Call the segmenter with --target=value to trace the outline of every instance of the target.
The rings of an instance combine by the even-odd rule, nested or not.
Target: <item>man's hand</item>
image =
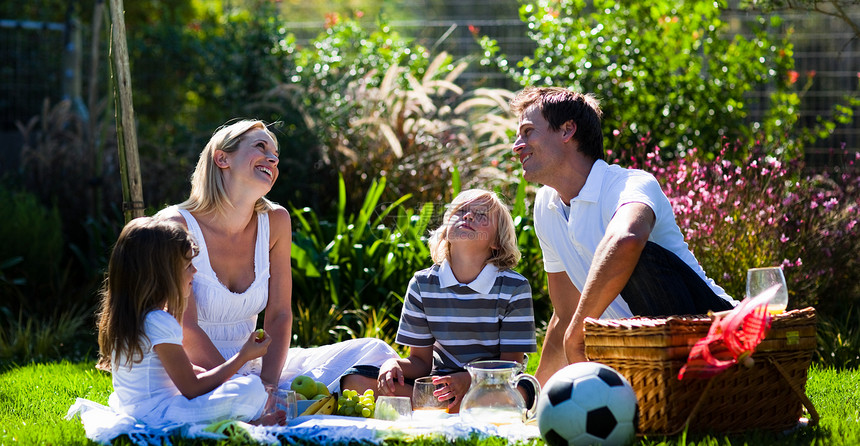
[[[587,361],[585,353],[584,318],[578,325],[572,322],[567,328],[565,332],[564,343],[564,349],[568,363],[570,364]],[[575,315],[573,319],[577,319]]]

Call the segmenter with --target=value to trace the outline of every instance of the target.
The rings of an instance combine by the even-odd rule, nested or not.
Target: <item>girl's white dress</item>
[[[193,290],[196,301],[198,324],[207,334],[224,358],[228,358],[237,353],[252,331],[256,329],[258,314],[267,307],[269,278],[271,273],[269,259],[270,231],[268,213],[258,213],[254,264],[255,280],[248,289],[241,293],[234,293],[220,282],[211,266],[205,239],[197,221],[188,211],[174,207],[182,215],[188,228],[199,248],[199,253],[192,261],[197,270],[193,280]],[[396,351],[384,341],[373,338],[360,338],[323,346],[310,348],[290,347],[281,375],[279,387],[288,388],[293,378],[299,375],[307,375],[325,384],[332,391],[340,391],[340,379],[346,371],[356,365],[380,366],[388,358],[400,358]],[[239,373],[259,375],[263,361],[259,358],[247,363]]]
[[[162,310],[153,310],[146,315],[144,325],[143,358],[139,362],[129,363],[123,355],[112,362],[112,381],[114,390],[109,399],[109,406],[117,413],[131,416],[150,426],[160,426],[180,421],[191,424],[198,423],[207,423],[228,418],[248,421],[260,418],[268,397],[259,377],[236,375],[209,393],[190,399],[183,396],[168,375],[153,347],[160,344],[171,344],[182,345],[182,328],[173,316]]]

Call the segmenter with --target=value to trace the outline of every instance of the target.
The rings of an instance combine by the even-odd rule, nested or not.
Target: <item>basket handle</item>
[[[789,378],[783,368],[779,365],[778,361],[774,360],[772,357],[768,357],[768,361],[773,365],[789,385],[796,395],[801,401],[803,405],[810,414],[810,418],[809,426],[816,426],[819,421],[819,415],[814,406],[805,393],[796,387]]]
[[[816,426],[819,421],[819,415],[814,406],[805,393],[793,385],[787,374],[777,361],[771,357],[767,357],[768,361],[773,365],[790,387],[806,409],[810,414],[810,418],[809,426]],[[715,380],[713,378],[708,380],[708,383],[701,393],[699,398],[693,408],[690,412],[684,424],[676,430],[665,435],[673,436],[687,429],[703,403],[711,387]]]

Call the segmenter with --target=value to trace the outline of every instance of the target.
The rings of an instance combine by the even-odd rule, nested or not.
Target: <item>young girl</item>
[[[271,340],[266,334],[261,340],[252,332],[239,352],[218,367],[205,371],[192,365],[182,346],[182,330],[180,324],[196,270],[191,261],[198,249],[186,230],[178,223],[145,217],[131,220],[122,231],[111,254],[107,278],[103,287],[99,321],[100,366],[110,366],[114,391],[109,398],[109,405],[115,412],[129,415],[148,425],[155,426],[176,422],[207,423],[227,418],[266,424],[283,423],[283,412],[260,418],[269,397],[258,376],[233,376],[245,362],[265,354]]]
[[[535,327],[530,286],[525,278],[511,269],[520,260],[513,220],[507,208],[494,193],[475,189],[462,192],[451,203],[444,216],[443,224],[432,233],[429,244],[434,266],[415,273],[409,284],[395,342],[410,347],[409,357],[386,361],[380,369],[378,383],[380,394],[411,396],[410,380],[433,374],[438,388],[434,394],[442,401],[449,400],[448,411],[452,413],[459,411],[459,405],[471,382],[470,376],[463,368],[469,361],[497,359],[521,362],[527,352],[536,352]]]

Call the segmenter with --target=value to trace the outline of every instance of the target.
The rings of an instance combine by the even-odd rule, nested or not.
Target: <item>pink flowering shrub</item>
[[[860,265],[860,154],[842,155],[835,164],[823,169],[811,169],[799,160],[785,161],[760,153],[743,156],[737,146],[726,143],[714,160],[704,160],[694,149],[682,157],[663,161],[658,147],[647,151],[648,140],[644,139],[630,153],[645,154],[637,156],[609,155],[610,161],[646,170],[656,176],[673,206],[678,224],[685,233],[687,242],[707,273],[737,299],[743,298],[747,268],[765,266],[783,266],[790,293],[789,309],[815,305],[819,310],[831,312],[860,299],[860,284],[855,275]]]

